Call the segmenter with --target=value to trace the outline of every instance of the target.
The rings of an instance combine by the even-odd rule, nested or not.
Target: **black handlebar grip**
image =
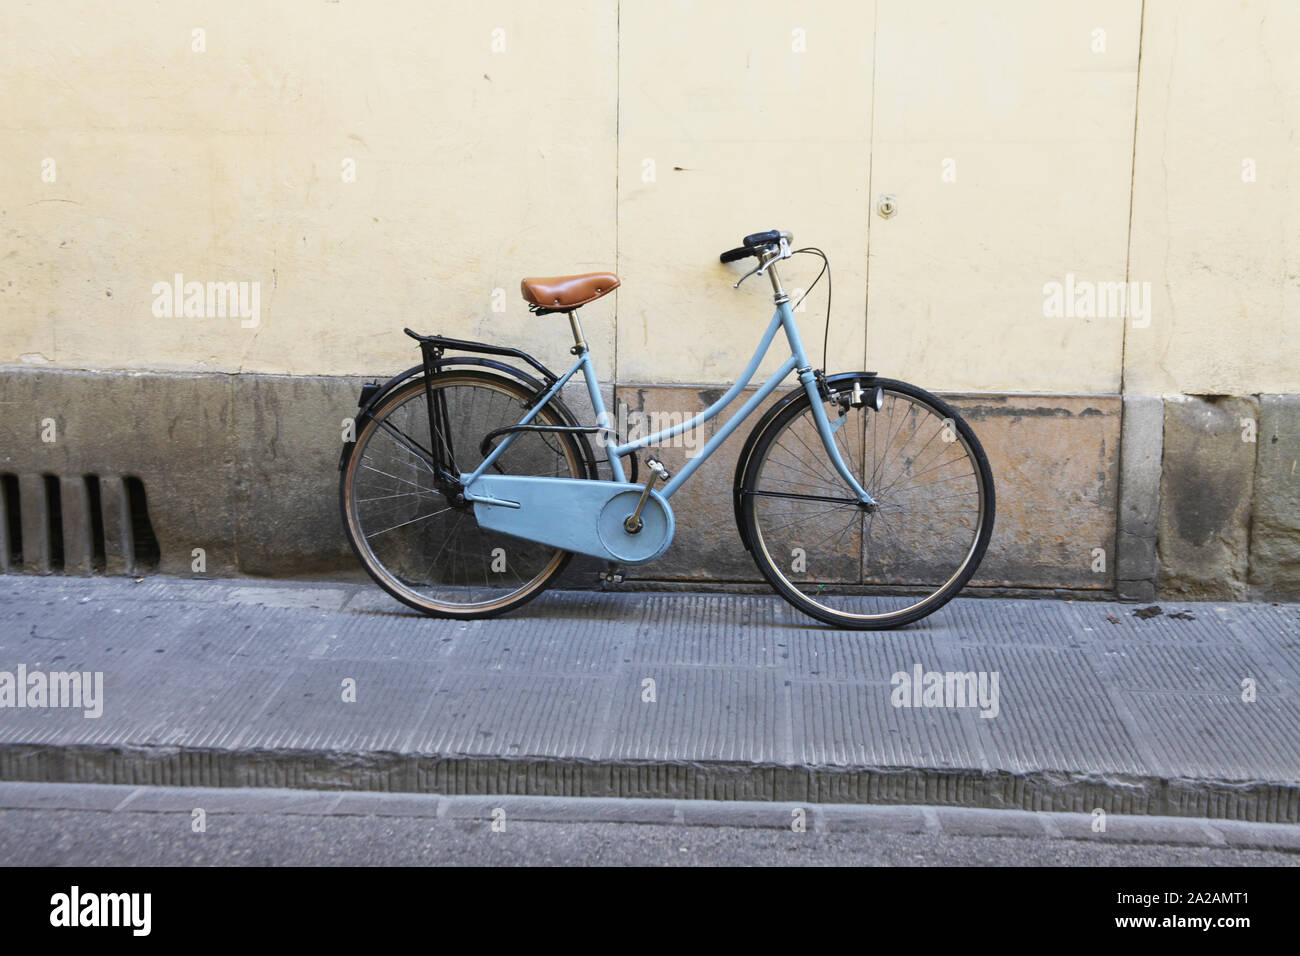
[[[780,241],[782,233],[778,230],[770,230],[746,236],[743,240],[745,246],[750,247],[773,244]]]
[[[739,247],[726,251],[719,256],[722,263],[728,263],[756,255],[753,249],[743,247]]]

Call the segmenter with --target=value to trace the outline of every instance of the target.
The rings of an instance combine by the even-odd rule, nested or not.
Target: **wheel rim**
[[[455,505],[433,486],[431,468],[397,437],[374,421],[366,422],[350,460],[347,493],[349,526],[364,563],[406,601],[430,610],[452,613],[490,613],[526,599],[541,589],[566,558],[568,552],[480,528],[470,505]],[[475,376],[445,376],[437,385],[446,401],[456,465],[463,472],[473,471],[483,460],[478,443],[489,431],[517,423],[525,412],[525,397],[506,383]],[[506,474],[583,477],[583,469],[574,447],[554,434],[522,433],[493,466]],[[425,448],[429,445],[428,415],[422,382],[403,390],[375,414],[376,419]],[[536,422],[559,425],[544,408]]]
[[[885,387],[881,411],[851,407],[834,437],[847,466],[876,501],[879,509],[867,514],[852,501],[824,451],[808,404],[787,419],[761,453],[753,481],[747,485],[757,547],[768,570],[789,590],[823,613],[849,622],[880,623],[921,613],[926,606],[947,599],[972,568],[983,536],[989,493],[978,456],[957,422],[920,398]],[[838,404],[826,406],[832,425],[840,420]]]

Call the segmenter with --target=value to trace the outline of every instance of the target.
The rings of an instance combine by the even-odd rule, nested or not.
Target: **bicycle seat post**
[[[576,310],[569,310],[567,314],[575,341],[575,345],[571,348],[571,353],[575,355],[582,355],[587,349],[583,336],[582,330],[576,314]]]

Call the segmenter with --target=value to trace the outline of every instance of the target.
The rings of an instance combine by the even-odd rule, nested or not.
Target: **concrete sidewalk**
[[[1300,605],[1186,604],[1142,620],[1124,603],[962,599],[904,632],[856,633],[823,629],[773,596],[553,592],[507,618],[475,622],[435,621],[408,612],[373,586],[222,580],[0,576],[0,672],[103,671],[103,715],[92,719],[71,708],[0,708],[0,779],[172,786],[276,787],[485,794],[938,805],[1300,822]],[[981,717],[979,707],[896,707],[890,675],[920,671],[997,673],[996,716]],[[1243,701],[1243,682],[1253,682],[1255,700]],[[355,703],[343,699],[355,680]]]

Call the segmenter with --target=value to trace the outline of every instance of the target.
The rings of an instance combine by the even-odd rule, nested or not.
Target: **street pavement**
[[[1094,815],[952,808],[532,797],[444,797],[435,795],[186,787],[170,788],[0,782],[0,865],[110,866],[133,865],[494,865],[764,865],[1300,866],[1300,826],[1174,817],[1109,817],[1102,825]]]
[[[4,674],[102,674],[102,698],[88,707],[0,706],[0,780],[141,786],[223,787],[779,803],[920,805],[1281,823],[1300,823],[1300,605],[1170,604],[1148,617],[1127,603],[961,598],[916,626],[893,632],[843,632],[822,627],[768,594],[550,592],[509,617],[473,622],[441,621],[415,615],[370,585],[277,581],[0,575],[0,705],[4,705]],[[967,685],[941,675],[974,675],[970,700],[955,693]],[[923,693],[931,674],[940,674],[937,694]]]

